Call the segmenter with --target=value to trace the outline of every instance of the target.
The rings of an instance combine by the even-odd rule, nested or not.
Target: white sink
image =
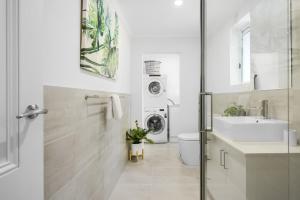
[[[288,129],[288,124],[286,121],[270,119],[264,119],[261,117],[214,117],[214,129],[221,135],[229,139],[237,141],[244,141],[249,142],[247,141],[258,142],[278,142],[283,140],[283,132]]]

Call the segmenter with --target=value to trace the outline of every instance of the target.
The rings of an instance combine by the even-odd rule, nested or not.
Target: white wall
[[[127,29],[124,25],[125,23],[122,16],[120,16],[120,43],[119,47],[120,51],[119,68],[116,81],[92,75],[80,69],[80,26],[81,0],[52,0],[44,2],[44,22],[43,33],[45,38],[44,43],[44,54],[44,62],[40,64],[44,69],[44,84],[46,85],[67,87],[76,88],[125,93],[130,93],[130,77],[131,73],[130,69],[131,46],[130,35]],[[114,8],[118,11],[118,5],[114,4]]]
[[[136,119],[142,122],[142,91],[143,55],[148,54],[167,54],[172,53],[180,55],[180,107],[174,107],[171,111],[171,134],[174,136],[182,132],[195,132],[198,128],[198,97],[200,85],[200,42],[199,38],[134,38],[132,46],[132,73],[133,75],[131,80],[132,102],[133,100],[132,109],[132,119]]]

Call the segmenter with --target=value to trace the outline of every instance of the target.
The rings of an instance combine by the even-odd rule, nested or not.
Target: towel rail
[[[91,99],[95,99],[108,98],[106,99],[111,98],[113,97],[111,96],[106,96],[92,95],[85,95],[84,99],[86,100]],[[125,96],[120,96],[120,98],[125,98]]]

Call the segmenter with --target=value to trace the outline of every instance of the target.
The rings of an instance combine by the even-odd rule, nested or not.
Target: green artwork
[[[81,69],[88,71],[97,75],[106,77],[111,79],[115,79],[119,61],[119,51],[118,47],[119,39],[119,22],[117,13],[109,8],[109,6],[105,4],[104,0],[82,0],[81,27],[81,40],[80,61],[80,65]]]

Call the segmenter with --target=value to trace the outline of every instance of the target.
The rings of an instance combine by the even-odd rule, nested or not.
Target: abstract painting
[[[81,69],[88,71],[99,76],[102,76],[111,79],[116,79],[116,75],[118,67],[119,61],[119,23],[118,14],[108,6],[104,0],[82,0],[81,13],[81,40],[80,61],[80,65]]]

